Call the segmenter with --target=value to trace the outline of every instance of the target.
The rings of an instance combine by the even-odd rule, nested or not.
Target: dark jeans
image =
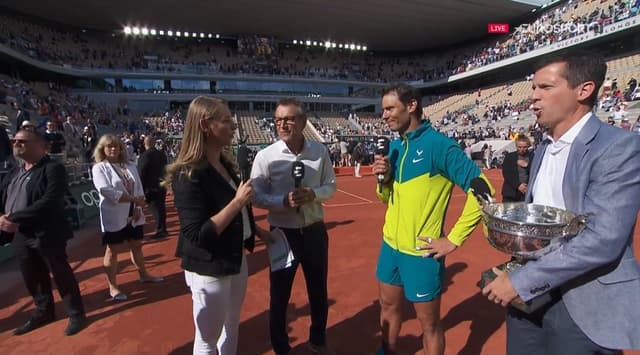
[[[324,345],[328,311],[327,281],[328,263],[328,236],[324,222],[320,222],[301,229],[290,229],[282,228],[294,255],[295,261],[291,267],[270,273],[270,328],[271,342],[275,353],[286,353],[290,351],[289,341],[287,333],[286,312],[291,293],[292,286],[299,263],[304,273],[311,313],[310,342],[316,345]]]
[[[151,211],[156,219],[157,226],[156,231],[166,231],[166,189],[160,189],[150,194],[148,199],[149,207]]]
[[[555,302],[549,304],[531,314],[527,314],[511,307],[509,308],[506,321],[507,327],[507,355],[514,355],[623,355],[620,351],[602,348],[589,339],[575,323],[570,316],[562,299],[558,296]]]
[[[44,246],[39,239],[25,237],[17,234],[13,244],[19,262],[25,284],[34,301],[36,308],[34,316],[52,316],[54,311],[54,303],[50,276],[51,272],[68,314],[71,318],[85,316],[83,304],[77,281],[71,268],[67,261],[66,246],[66,241],[49,242]]]

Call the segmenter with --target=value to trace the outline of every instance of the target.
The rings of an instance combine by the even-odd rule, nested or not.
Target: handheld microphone
[[[378,137],[376,143],[376,148],[375,153],[376,155],[380,155],[387,156],[389,153],[389,146],[390,140],[386,137]],[[382,187],[384,179],[384,174],[378,174],[377,176],[378,188],[379,191],[382,191]]]
[[[240,178],[242,182],[246,182],[249,180],[250,176],[250,168],[246,168],[246,167],[244,168],[240,168]]]
[[[300,187],[305,174],[305,168],[303,163],[299,161],[295,161],[292,165],[291,176],[293,177],[294,181],[294,186],[297,190]],[[299,213],[300,207],[298,205],[297,210]]]

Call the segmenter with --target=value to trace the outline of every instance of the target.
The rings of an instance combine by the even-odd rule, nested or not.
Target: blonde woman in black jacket
[[[241,182],[232,158],[228,157],[223,149],[230,144],[237,127],[225,102],[217,98],[199,97],[191,102],[186,118],[183,141],[176,161],[168,167],[165,184],[171,187],[180,223],[180,232],[176,255],[181,258],[187,284],[192,292],[194,323],[196,327],[193,354],[210,354],[233,355],[237,353],[238,330],[241,306],[245,295],[248,275],[246,258],[244,250],[253,251],[255,234],[267,241],[271,239],[268,232],[256,228],[250,205],[253,195],[251,181]]]

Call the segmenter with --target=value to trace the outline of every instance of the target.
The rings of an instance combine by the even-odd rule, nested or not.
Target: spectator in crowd
[[[164,278],[151,276],[145,267],[141,241],[143,237],[143,227],[146,222],[142,208],[145,204],[145,199],[143,187],[135,165],[126,161],[126,147],[118,138],[110,134],[106,134],[101,137],[94,151],[94,156],[96,163],[92,168],[93,183],[100,196],[99,206],[102,235],[102,244],[106,246],[103,264],[105,268],[111,298],[115,301],[123,301],[129,297],[117,286],[118,255],[128,250],[132,261],[137,269],[140,281],[153,283],[162,282]]]
[[[66,146],[65,144],[65,149],[67,157],[72,157],[77,158],[79,153],[78,145],[81,144],[82,139],[80,134],[76,126],[74,125],[72,116],[68,115],[63,123],[63,127],[62,132],[65,138]]]
[[[138,169],[144,191],[145,200],[153,212],[156,219],[156,232],[153,237],[155,240],[167,237],[166,222],[166,189],[161,185],[161,181],[165,174],[165,168],[167,164],[167,158],[164,152],[156,149],[154,137],[150,135],[144,138],[144,142],[145,150],[140,157],[138,164]]]
[[[172,189],[180,223],[180,233],[176,253],[182,260],[181,266],[185,271],[186,284],[191,288],[193,304],[193,320],[195,325],[194,354],[236,355],[241,307],[246,293],[248,270],[244,249],[253,250],[255,233],[266,242],[270,242],[270,233],[255,226],[251,206],[253,191],[251,180],[244,182],[239,179],[237,166],[231,156],[224,152],[224,148],[231,144],[236,125],[224,100],[200,96],[192,101],[187,112],[183,139],[178,158],[168,168],[165,184]]]
[[[62,134],[57,131],[55,124],[51,121],[47,121],[44,136],[48,144],[49,154],[53,159],[63,160],[64,156],[64,148],[66,143],[64,138]]]
[[[354,175],[357,178],[361,178],[360,169],[363,162],[366,156],[366,153],[364,145],[362,142],[358,142],[355,147],[354,147],[352,156],[353,160],[355,166]]]
[[[13,248],[18,260],[26,286],[34,301],[36,309],[27,322],[13,331],[15,335],[24,334],[49,323],[55,320],[54,301],[49,273],[53,274],[58,290],[70,319],[64,334],[69,335],[76,334],[88,324],[81,296],[77,281],[67,260],[66,248],[67,240],[73,237],[72,229],[64,214],[64,195],[67,188],[65,167],[61,164],[49,158],[46,152],[46,140],[37,132],[22,130],[16,133],[13,142],[14,155],[21,160],[22,164],[13,168],[3,180],[0,189],[1,203],[0,228],[2,235],[13,239]]]
[[[391,141],[389,156],[376,155],[372,170],[375,175],[381,174],[385,177],[376,190],[377,196],[387,207],[383,233],[383,241],[378,261],[376,275],[379,281],[381,313],[380,324],[382,331],[382,350],[378,353],[395,354],[402,321],[402,294],[412,303],[423,331],[422,342],[425,354],[444,355],[444,332],[440,318],[441,293],[445,267],[443,257],[461,246],[481,220],[480,208],[473,194],[481,195],[492,194],[492,190],[484,176],[472,161],[468,159],[457,143],[435,131],[428,120],[421,121],[421,96],[418,90],[406,84],[397,84],[384,89],[382,100],[383,119],[392,131],[399,132],[402,139]],[[468,195],[464,211],[448,236],[444,237],[444,227],[445,213],[455,184],[460,186]]]
[[[84,127],[82,135],[82,146],[84,151],[83,155],[85,162],[91,162],[94,150],[97,143],[97,138],[90,132],[92,132],[88,127]]]
[[[524,201],[528,186],[530,168],[530,164],[533,157],[533,153],[530,149],[531,145],[530,139],[525,135],[519,135],[516,141],[516,151],[508,153],[505,156],[502,165],[502,173],[504,181],[502,189],[502,194],[503,202],[515,202]]]
[[[0,125],[2,125],[5,129],[9,129],[11,128],[11,124],[8,116],[6,112],[7,111],[3,111],[1,112],[0,113]]]
[[[329,153],[331,157],[331,163],[332,161],[334,167],[339,168],[342,163],[342,156],[340,153],[340,143],[336,142],[330,145],[329,146]]]
[[[287,333],[287,309],[294,277],[300,264],[303,268],[310,305],[311,319],[309,346],[313,352],[324,355],[335,353],[326,345],[326,329],[328,313],[327,275],[328,271],[328,234],[323,218],[322,202],[330,198],[336,191],[335,176],[327,148],[318,142],[306,140],[302,132],[307,123],[307,117],[300,102],[293,98],[280,99],[276,105],[274,120],[280,140],[257,153],[251,173],[255,190],[255,205],[269,210],[268,219],[271,228],[279,228],[284,234],[293,254],[294,259],[290,266],[277,270],[270,270],[270,333],[272,346],[276,354],[286,354],[291,350]],[[297,185],[292,175],[292,167],[295,162],[303,163],[305,172],[302,179]]]
[[[63,124],[63,131],[66,136],[70,138],[79,138],[79,135],[77,129],[74,124],[72,116],[68,115],[66,118],[65,122]]]
[[[135,164],[137,158],[134,147],[132,137],[132,135],[128,133],[125,133],[122,140],[125,146],[125,151],[126,161],[129,163],[133,163]]]
[[[24,121],[29,121],[30,117],[29,112],[25,110],[24,110],[22,106],[16,102],[14,102],[14,108],[16,111],[15,122],[16,120],[16,127],[21,127]]]
[[[624,109],[622,104],[618,104],[615,108],[613,113],[612,113],[614,121],[620,121],[626,117],[627,116],[627,112]]]
[[[484,169],[491,169],[492,148],[491,146],[485,143],[482,148],[482,157],[483,161]]]
[[[36,125],[31,122],[32,121],[26,120],[24,121],[23,121],[19,129],[20,130],[26,130],[34,132],[37,130]]]
[[[11,139],[9,137],[5,124],[10,124],[8,120],[4,121],[0,120],[0,165],[1,163],[0,170],[6,172],[8,167],[14,165],[14,161],[13,156]]]
[[[351,165],[350,159],[350,155],[348,151],[349,146],[347,142],[342,137],[339,141],[340,152],[341,156],[341,166],[345,167]]]
[[[494,268],[497,277],[481,291],[491,301],[503,306],[531,301],[546,293],[550,300],[531,314],[509,306],[507,313],[507,354],[621,354],[617,349],[640,349],[640,268],[633,249],[633,236],[640,204],[640,141],[636,135],[613,128],[602,122],[592,112],[607,69],[603,58],[591,51],[546,58],[536,68],[531,99],[538,122],[549,129],[549,137],[539,147],[531,164],[530,188],[525,201],[562,209],[587,216],[585,228],[563,245],[509,273]]]
[[[93,121],[92,119],[88,118],[86,121],[86,126],[85,124],[84,130],[88,131],[88,133],[91,137],[95,138],[96,143],[97,141],[97,127]]]
[[[82,138],[82,145],[84,153],[85,162],[91,162],[92,160],[93,154],[98,141],[97,131],[97,127],[89,117],[86,121],[86,125],[83,127]]]

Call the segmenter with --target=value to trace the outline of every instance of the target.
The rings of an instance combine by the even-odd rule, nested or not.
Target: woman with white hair
[[[127,161],[126,149],[122,141],[113,135],[107,134],[100,138],[94,151],[94,158],[96,162],[92,169],[93,182],[100,196],[99,205],[102,235],[102,244],[107,246],[103,262],[107,276],[110,297],[116,301],[122,301],[127,299],[127,295],[120,290],[116,281],[116,277],[118,266],[118,254],[129,250],[131,259],[138,271],[141,282],[163,282],[163,277],[154,277],[149,274],[144,264],[144,257],[141,244],[145,219],[142,208],[145,204],[144,194],[142,184],[135,165]]]

